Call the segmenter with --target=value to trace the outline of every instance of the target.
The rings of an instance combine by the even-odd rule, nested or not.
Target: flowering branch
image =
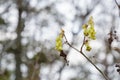
[[[60,57],[61,55],[68,64],[67,58],[66,60],[67,55],[64,53],[63,48],[63,41],[62,41],[64,37],[65,39],[65,43],[75,50],[80,53],[94,66],[101,74],[102,76],[103,74],[103,77],[107,80],[109,80],[107,76],[92,62],[83,52],[83,50],[82,52],[84,45],[86,47],[86,51],[90,51],[92,49],[90,45],[89,44],[90,40],[95,40],[96,38],[95,34],[96,34],[94,27],[94,24],[93,17],[91,16],[87,24],[85,24],[82,26],[83,30],[84,36],[83,42],[81,47],[80,50],[79,50],[71,45],[68,41],[64,33],[64,31],[62,28],[60,34],[59,35],[56,39],[56,48],[55,46],[56,50],[58,50],[60,53]]]

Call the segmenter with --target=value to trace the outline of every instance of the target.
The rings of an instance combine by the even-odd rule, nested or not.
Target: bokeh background
[[[69,42],[75,47],[79,49],[82,43],[83,39],[83,32],[81,26],[88,21],[89,17],[93,15],[95,25],[95,29],[97,33],[96,36],[96,40],[89,42],[92,47],[92,51],[88,52],[84,49],[84,53],[109,77],[109,80],[120,80],[120,76],[116,69],[115,65],[120,62],[120,24],[119,9],[114,0],[0,0],[0,80],[104,80],[103,76],[79,53],[78,53],[73,49],[66,45],[64,45],[64,50],[67,55],[67,60],[69,60],[69,66],[67,66],[63,58],[59,56],[59,52],[55,50],[55,40],[60,31],[61,28],[63,28],[65,32],[66,37],[67,37]],[[120,0],[116,0],[119,4],[120,4]]]

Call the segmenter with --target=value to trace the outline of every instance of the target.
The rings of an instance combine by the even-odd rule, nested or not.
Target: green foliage
[[[37,61],[39,63],[47,63],[48,61],[48,60],[44,52],[40,52],[38,53],[33,57],[32,61]]]
[[[0,73],[0,80],[9,80],[11,73],[9,71],[5,70],[1,75]]]
[[[0,25],[5,25],[6,24],[4,19],[0,17]]]

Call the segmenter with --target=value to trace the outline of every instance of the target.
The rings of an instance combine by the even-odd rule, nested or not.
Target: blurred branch
[[[63,64],[59,71],[59,76],[58,80],[61,80],[62,72],[64,70],[65,64],[64,62]]]
[[[14,44],[14,42],[9,40],[4,42],[0,42],[1,43],[3,44],[1,45],[3,45],[1,50],[0,53],[0,71],[1,69],[1,63],[2,57],[5,55],[2,53],[6,52],[10,52],[7,50],[10,50],[12,45]]]
[[[120,16],[120,6],[116,0],[115,1],[116,5],[118,6],[119,12],[119,18]]]
[[[9,9],[11,6],[11,4],[7,4],[4,10],[4,12],[3,10],[0,14],[0,16],[4,14],[9,11]]]
[[[38,62],[38,60],[36,60],[34,65],[33,66],[33,71],[30,77],[30,80],[38,80],[39,78],[39,73],[38,73],[40,70],[40,66]]]
[[[119,53],[120,53],[120,48],[116,47],[112,48]]]
[[[103,75],[103,76],[106,80],[109,80],[108,77],[83,52],[82,50],[79,51],[78,49],[74,47],[69,43],[65,35],[64,36],[66,41],[66,44],[69,45],[72,48],[83,55],[101,73],[101,75]],[[84,40],[82,46],[83,48]],[[85,40],[85,39],[84,39]],[[81,49],[82,49],[82,48]]]

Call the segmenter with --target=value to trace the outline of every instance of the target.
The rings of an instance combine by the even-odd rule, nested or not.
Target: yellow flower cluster
[[[89,41],[90,39],[95,40],[96,38],[95,34],[96,34],[94,27],[93,17],[91,16],[87,24],[84,24],[82,27],[84,32],[83,32],[85,37],[88,37],[89,40],[85,41],[86,50],[89,51],[91,50],[91,46],[89,45]]]
[[[84,35],[94,40],[96,39],[95,35],[96,33],[94,29],[94,26],[93,17],[91,16],[88,22],[88,24],[84,24],[82,27],[84,31]]]
[[[89,51],[92,49],[91,46],[90,46],[88,41],[85,42],[86,50]]]
[[[62,51],[63,49],[62,41],[64,34],[64,30],[62,28],[61,31],[57,38],[56,39],[56,45],[55,49],[59,51]]]
[[[91,16],[88,22],[88,24],[90,27],[88,33],[89,31],[89,37],[94,40],[96,39],[95,33],[96,34],[94,27],[93,17]]]

